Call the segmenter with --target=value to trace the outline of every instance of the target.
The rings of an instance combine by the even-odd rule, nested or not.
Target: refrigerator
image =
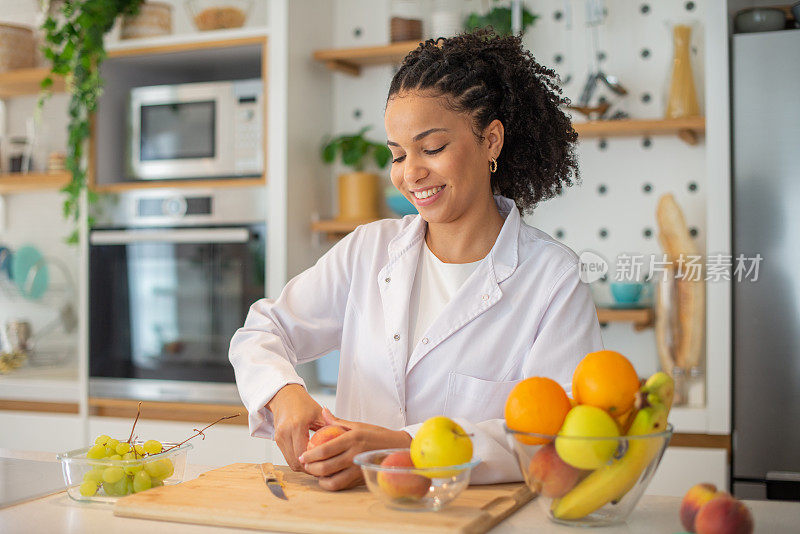
[[[733,278],[733,388],[732,485],[735,495],[742,498],[800,500],[800,29],[783,31],[734,35],[732,39],[733,261],[741,254],[748,268],[759,262],[757,277]]]

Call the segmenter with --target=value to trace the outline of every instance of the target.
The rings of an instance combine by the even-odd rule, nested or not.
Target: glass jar
[[[672,376],[674,380],[674,387],[673,406],[684,406],[688,403],[687,392],[687,374],[684,369],[676,366],[672,370]]]
[[[26,149],[28,141],[26,137],[12,137],[9,142],[8,160],[9,164],[8,168],[10,173],[19,173],[23,172],[24,166]]]
[[[430,17],[430,23],[426,25],[427,29],[427,38],[451,37],[463,32],[463,3],[459,0],[434,0]]]
[[[687,404],[690,406],[702,407],[706,405],[705,386],[705,373],[703,367],[692,367],[689,371],[689,375],[687,381],[686,380]]]

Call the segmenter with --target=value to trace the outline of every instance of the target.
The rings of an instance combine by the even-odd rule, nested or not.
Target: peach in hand
[[[347,429],[338,425],[328,425],[321,428],[313,434],[309,440],[306,450],[309,450],[335,438],[345,433]]]
[[[419,499],[423,497],[427,493],[430,486],[430,479],[424,476],[420,475],[405,473],[394,473],[382,471],[377,474],[377,482],[386,495],[396,499],[400,498]],[[415,467],[409,452],[404,450],[391,453],[379,464],[384,467],[394,467],[413,468]]]
[[[719,493],[715,497],[702,506],[695,519],[695,526],[697,534],[752,534],[754,526],[752,516],[749,510],[743,503],[726,493]]]
[[[680,519],[683,526],[688,532],[695,532],[695,520],[698,513],[702,506],[717,495],[717,489],[715,485],[708,483],[701,483],[694,486],[688,490],[681,501],[680,514]]]
[[[552,442],[541,447],[536,453],[531,460],[529,468],[530,477],[533,482],[532,486],[541,494],[547,497],[556,498],[561,497],[574,487],[580,478],[583,471],[564,462],[558,455]]]

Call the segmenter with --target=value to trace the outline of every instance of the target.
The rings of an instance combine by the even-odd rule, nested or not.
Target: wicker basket
[[[32,29],[27,27],[8,24],[0,24],[0,72],[3,72],[16,69],[34,67],[36,59],[36,50],[34,33]]]
[[[121,27],[120,39],[132,39],[168,35],[172,33],[172,5],[161,2],[147,2],[142,4],[137,15],[132,17],[130,16],[123,17]]]

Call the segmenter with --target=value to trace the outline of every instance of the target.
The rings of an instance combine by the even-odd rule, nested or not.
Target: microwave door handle
[[[133,231],[123,230],[93,231],[90,235],[90,243],[94,245],[122,245],[147,242],[180,243],[247,243],[250,239],[250,232],[244,228],[218,228],[214,229],[183,229],[164,231]]]

